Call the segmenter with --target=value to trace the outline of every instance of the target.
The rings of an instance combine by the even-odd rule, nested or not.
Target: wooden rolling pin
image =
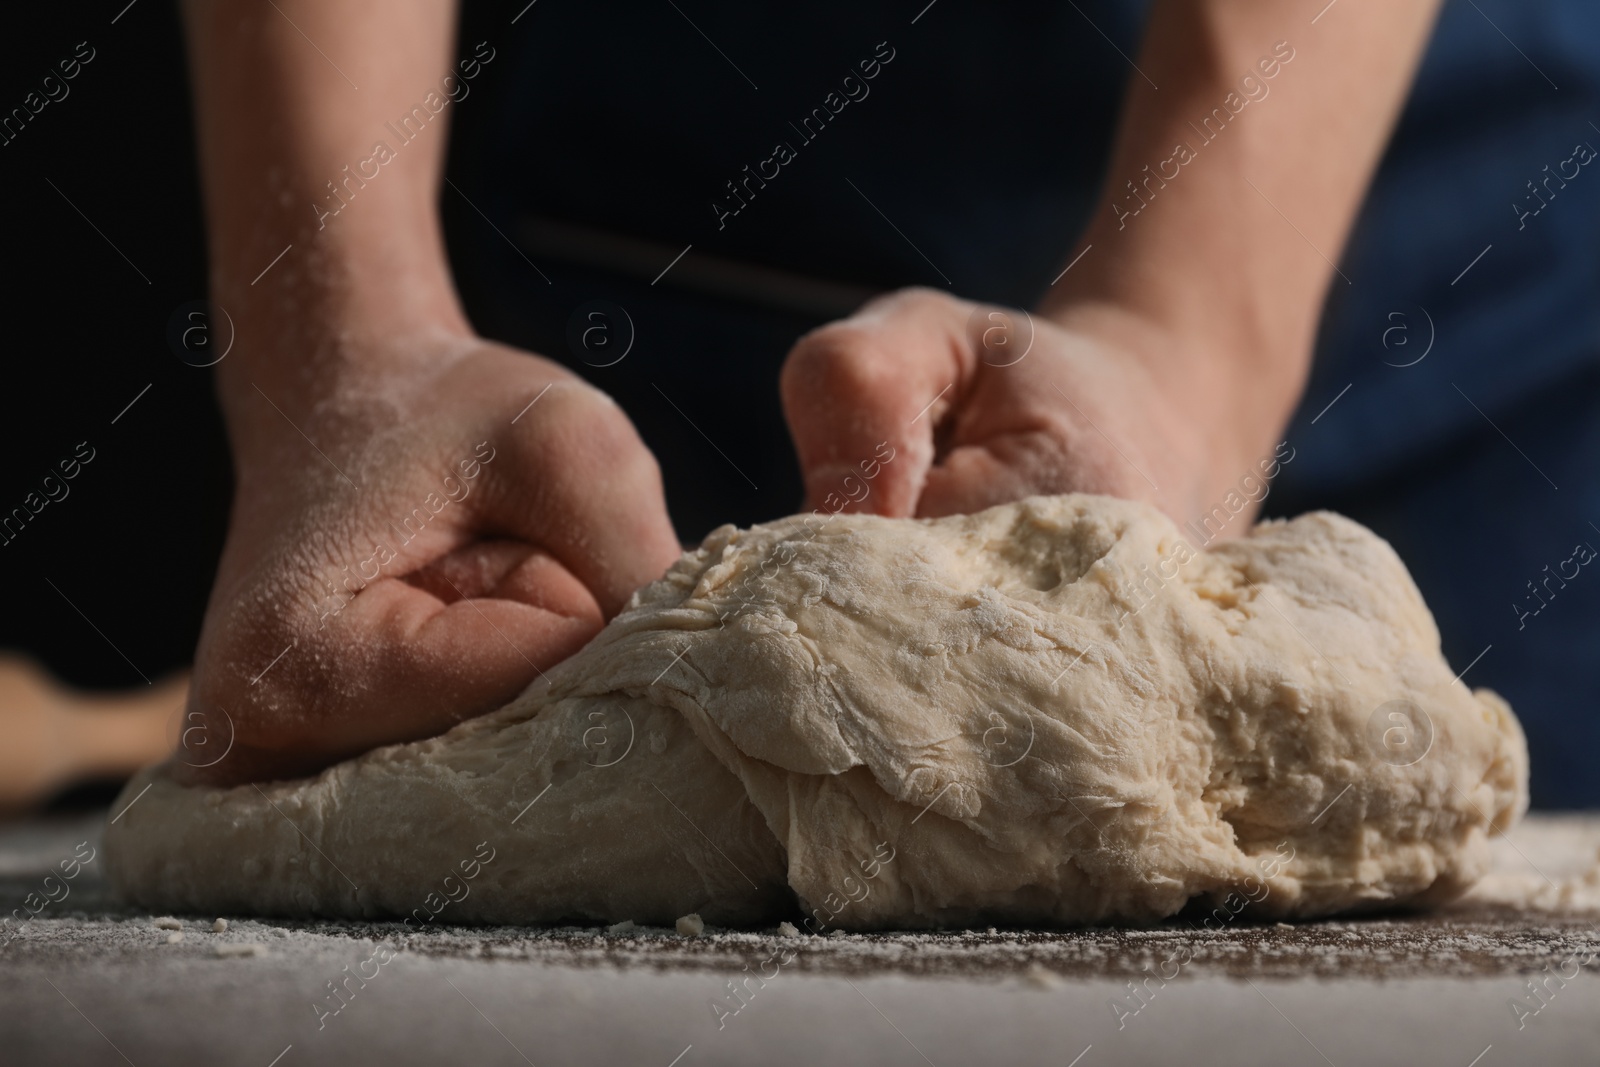
[[[109,693],[86,693],[63,686],[31,660],[12,653],[0,653],[0,813],[16,813],[38,806],[75,783],[128,777],[138,768],[166,757],[171,751],[187,696],[188,676],[185,672],[136,689]]]

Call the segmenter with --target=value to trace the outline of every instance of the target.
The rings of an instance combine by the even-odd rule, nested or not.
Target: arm
[[[1439,5],[1433,0],[1331,9],[1313,27],[1304,11],[1240,0],[1169,2],[1157,6],[1138,62],[1161,89],[1134,75],[1099,208],[1083,240],[1094,245],[1094,269],[1070,272],[1040,307],[1047,315],[1071,317],[1075,305],[1107,305],[1160,327],[1167,337],[1202,343],[1212,358],[1194,360],[1181,343],[1153,352],[1154,370],[1215,410],[1219,419],[1252,428],[1251,440],[1240,442],[1235,467],[1266,450],[1300,398],[1327,285],[1347,283],[1333,271],[1411,82]],[[1179,143],[1192,147],[1193,159],[1169,182],[1143,180],[1163,168]],[[1217,107],[1229,120],[1217,135],[1217,122],[1195,129]],[[1129,192],[1132,180],[1149,207]]]
[[[452,288],[436,206],[440,186],[450,108],[435,116],[406,144],[389,128],[453,73],[454,0],[343,0],[336,4],[289,0],[222,4],[188,0],[186,14],[210,249],[213,299],[229,310],[242,337],[268,336],[320,347],[287,364],[261,345],[244,346],[219,367],[225,402],[232,401],[241,380],[253,377],[264,390],[292,385],[310,365],[324,381],[352,362],[386,360],[367,345],[331,346],[323,325],[332,320],[358,325],[358,341],[422,335],[461,340],[472,335]],[[370,180],[362,179],[360,165],[382,140],[396,156]],[[254,285],[259,272],[292,242],[293,250]],[[330,189],[335,186],[350,201],[346,210],[322,216],[342,203]]]
[[[192,2],[186,8],[211,251],[213,298],[236,324],[235,350],[218,366],[218,386],[234,455],[237,487],[229,533],[197,652],[190,711],[205,715],[204,752],[179,752],[180,775],[227,782],[304,773],[377,745],[422,737],[500,705],[594,634],[640,584],[656,577],[678,553],[653,460],[615,404],[549,361],[476,338],[464,317],[450,280],[437,210],[450,100],[472,68],[452,70],[454,4],[441,0]],[[226,741],[233,743],[224,762],[203,765]]]
[[[801,340],[784,372],[785,400],[813,497],[819,499],[854,455],[871,456],[873,443],[889,439],[905,456],[862,506],[894,514],[967,511],[1036,492],[1092,491],[1150,500],[1180,520],[1207,509],[1267,454],[1304,388],[1318,314],[1338,256],[1410,82],[1438,1],[1332,8],[1313,27],[1305,13],[1243,0],[1163,0],[1154,7],[1125,105],[1101,203],[1081,244],[1093,247],[1050,291],[1033,320],[1037,335],[1027,358],[1009,367],[987,356],[973,305],[933,293],[900,294]],[[943,419],[948,450],[935,457],[932,427]],[[914,426],[912,417],[947,384],[954,387]],[[1227,121],[1197,130],[1215,107]]]

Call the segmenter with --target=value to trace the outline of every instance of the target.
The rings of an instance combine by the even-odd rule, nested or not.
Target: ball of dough
[[[744,530],[723,526],[648,587],[597,638],[506,707],[433,739],[376,750],[306,780],[222,789],[180,787],[155,767],[130,782],[125,797],[151,789],[106,835],[114,883],[135,903],[172,910],[406,917],[410,922],[631,920],[666,925],[692,911],[721,926],[760,922],[804,910],[810,930],[1159,920],[1201,897],[1222,917],[1275,918],[1434,902],[1459,894],[1488,868],[1487,835],[1509,826],[1527,806],[1525,741],[1509,706],[1488,690],[1468,691],[1445,663],[1432,617],[1393,549],[1358,524],[1328,512],[1260,524],[1244,538],[1198,550],[1153,507],[1107,497],[1067,494],[936,520],[803,515]]]

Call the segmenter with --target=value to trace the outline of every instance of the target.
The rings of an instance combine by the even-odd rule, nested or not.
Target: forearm
[[[1154,373],[1177,380],[1196,402],[1210,403],[1219,418],[1248,421],[1270,437],[1286,420],[1303,387],[1322,301],[1354,218],[1412,78],[1439,3],[1434,0],[1331,9],[1312,26],[1304,12],[1246,0],[1158,0],[1130,87],[1101,203],[1083,240],[1094,248],[1052,291],[1043,309],[1050,314],[1086,304],[1116,309],[1190,344],[1159,347]]]
[[[452,66],[454,0],[338,0],[245,0],[235,3],[189,0],[186,16],[210,250],[212,298],[231,315],[239,336],[236,352],[218,368],[225,399],[238,384],[256,381],[292,392],[339,371],[338,364],[384,349],[381,341],[416,333],[467,332],[448,272],[437,207],[448,116],[442,85]],[[424,106],[430,93],[438,112]]]

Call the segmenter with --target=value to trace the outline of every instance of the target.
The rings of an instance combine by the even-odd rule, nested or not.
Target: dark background
[[[62,501],[49,503],[0,554],[6,609],[0,617],[0,649],[27,649],[60,676],[83,686],[128,687],[189,664],[223,536],[231,485],[227,448],[208,371],[182,364],[165,342],[168,320],[180,305],[205,297],[205,260],[184,61],[175,7],[159,0],[141,0],[112,23],[127,0],[108,3],[17,5],[9,10],[0,49],[0,110],[8,114],[85,41],[96,51],[61,101],[49,103],[0,154],[0,202],[6,203],[6,280],[0,300],[10,350],[0,427],[0,511],[8,513],[85,440],[96,451]],[[112,421],[148,385],[150,389],[113,426]]]

